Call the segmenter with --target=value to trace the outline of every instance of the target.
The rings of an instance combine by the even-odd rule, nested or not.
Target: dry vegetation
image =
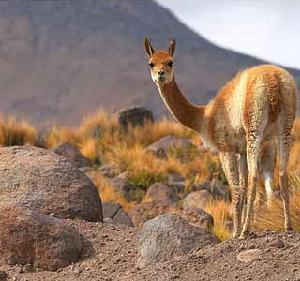
[[[116,166],[117,174],[128,170],[130,182],[145,189],[155,182],[164,182],[169,172],[177,172],[184,176],[186,180],[185,194],[189,192],[193,184],[205,182],[217,177],[224,182],[224,176],[221,170],[218,157],[209,153],[196,150],[183,151],[179,150],[173,151],[168,159],[160,159],[151,154],[145,152],[145,147],[164,136],[171,135],[188,137],[197,146],[201,145],[199,137],[189,130],[174,122],[162,120],[153,124],[147,124],[143,127],[130,128],[126,133],[119,128],[115,119],[110,117],[104,111],[99,111],[94,114],[86,117],[77,128],[53,127],[41,137],[30,123],[23,121],[17,121],[12,117],[0,119],[0,144],[4,146],[30,144],[51,148],[66,142],[77,145],[81,150],[83,154],[92,160],[96,167],[105,164],[112,164]],[[296,229],[300,230],[299,214],[300,215],[299,193],[300,183],[300,160],[298,156],[300,152],[300,120],[297,120],[294,129],[294,141],[289,166],[289,171],[291,190],[294,195],[292,200],[293,212],[293,218]],[[230,232],[224,223],[232,218],[230,202],[215,200],[206,206],[206,211],[212,214],[215,220],[214,232],[223,240],[229,238]],[[277,200],[272,206],[272,210],[259,212],[256,219],[256,229],[282,229],[283,222],[281,201]],[[115,191],[108,181],[96,172],[91,172],[90,175],[100,190],[102,199],[106,200],[117,201],[127,210],[135,206],[135,201],[125,199]]]

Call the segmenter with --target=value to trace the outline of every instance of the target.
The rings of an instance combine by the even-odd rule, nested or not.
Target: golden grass
[[[213,231],[216,236],[222,241],[229,239],[231,236],[231,232],[226,225],[226,222],[228,222],[232,220],[232,210],[230,202],[225,201],[221,200],[213,200],[206,205],[204,209],[205,211],[213,216],[214,220],[214,224]]]
[[[34,145],[37,139],[37,132],[35,128],[28,122],[23,120],[19,121],[13,117],[12,118],[11,116],[6,119],[2,118],[0,120],[0,144],[3,146],[22,145],[26,144],[30,144]]]
[[[269,210],[263,207],[260,208],[256,211],[255,228],[261,230],[271,230],[284,231],[284,214],[283,209],[282,200],[276,199],[278,200],[274,200]],[[292,223],[295,231],[300,232],[300,220],[299,222],[300,214],[300,193],[296,193],[291,199],[291,209]]]
[[[72,129],[67,128],[54,126],[50,131],[47,136],[46,142],[46,146],[52,148],[64,143],[76,144],[77,142],[77,140],[75,134]]]
[[[93,180],[94,184],[97,186],[99,194],[103,202],[104,201],[109,201],[118,203],[127,211],[131,210],[135,205],[132,201],[131,203],[124,199],[122,195],[118,193],[108,180],[103,177],[97,172],[90,172],[89,175]]]
[[[189,138],[196,146],[201,144],[200,137],[195,133],[183,127],[179,123],[163,119],[154,123],[148,123],[141,127],[129,128],[126,132],[119,128],[115,117],[108,116],[102,109],[85,117],[78,127],[72,128],[53,126],[49,131],[45,140],[46,147],[51,148],[66,142],[77,145],[85,156],[92,160],[94,164],[114,164],[119,172],[128,171],[129,182],[140,187],[133,197],[127,200],[117,193],[108,181],[96,172],[91,172],[91,176],[98,187],[102,200],[114,201],[119,203],[127,210],[135,206],[150,185],[158,181],[165,182],[170,172],[176,172],[184,176],[186,180],[186,187],[185,194],[189,192],[192,185],[201,183],[217,178],[222,182],[226,182],[217,156],[196,150],[176,149],[170,151],[168,159],[160,159],[144,150],[148,145],[165,136],[170,135]],[[19,121],[12,117],[0,118],[0,145],[4,146],[29,144],[36,145],[38,138],[37,130],[27,121]],[[289,181],[292,189],[296,194],[292,200],[293,212],[293,219],[296,225],[296,229],[300,231],[299,224],[297,218],[300,214],[300,207],[298,202],[300,198],[300,145],[300,119],[296,119],[293,134],[294,143],[292,147],[289,164]],[[230,202],[218,201],[213,201],[206,206],[206,211],[213,215],[215,221],[214,232],[222,241],[230,237],[230,232],[224,222],[232,218]],[[256,226],[259,230],[268,228],[282,230],[283,215],[280,201],[275,203],[270,212],[259,208]]]

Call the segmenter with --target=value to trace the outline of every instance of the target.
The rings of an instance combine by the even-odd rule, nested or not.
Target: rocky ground
[[[94,184],[83,172],[79,170],[66,159],[48,150],[28,146],[23,147],[0,148],[0,280],[28,281],[47,280],[96,280],[117,281],[142,280],[201,280],[206,281],[241,280],[300,281],[300,233],[278,233],[270,231],[255,233],[245,240],[228,240],[222,243],[211,231],[215,219],[199,207],[202,198],[208,198],[214,195],[226,198],[226,194],[222,188],[217,189],[215,185],[201,186],[182,200],[182,212],[165,213],[167,209],[175,209],[180,198],[174,190],[181,187],[181,179],[176,178],[176,185],[158,183],[149,187],[145,195],[146,199],[136,206],[133,213],[127,214],[119,204],[101,200]],[[126,192],[129,184],[120,184],[120,190]]]
[[[169,261],[161,262],[154,266],[148,266],[141,268],[137,266],[138,254],[138,229],[107,224],[77,221],[65,220],[77,229],[85,237],[84,252],[81,260],[55,272],[44,271],[38,272],[30,272],[29,266],[10,266],[4,265],[0,266],[0,270],[4,270],[9,276],[8,280],[94,280],[180,280],[250,280],[295,281],[300,280],[300,234],[294,233],[281,233],[269,232],[259,233],[245,240],[232,240],[205,247],[201,250],[192,252]]]

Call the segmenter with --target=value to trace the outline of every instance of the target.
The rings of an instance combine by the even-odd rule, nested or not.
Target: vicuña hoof
[[[239,239],[243,240],[247,238],[249,235],[249,230],[244,230],[246,231],[242,231],[241,236],[240,234]]]
[[[232,239],[238,238],[240,234],[240,231],[234,231],[232,235]]]

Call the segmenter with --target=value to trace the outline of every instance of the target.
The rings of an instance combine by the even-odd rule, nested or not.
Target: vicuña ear
[[[168,53],[169,53],[172,57],[175,51],[176,43],[175,39],[171,39],[169,45]]]
[[[150,42],[147,37],[146,39],[145,37],[144,42],[144,47],[146,52],[149,57],[151,57],[154,53],[155,51]]]

